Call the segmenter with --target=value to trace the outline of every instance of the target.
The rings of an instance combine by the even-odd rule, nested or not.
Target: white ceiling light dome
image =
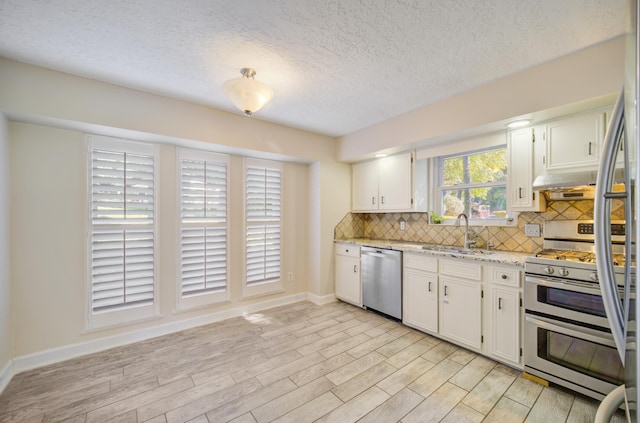
[[[251,68],[241,68],[242,77],[236,78],[225,82],[223,87],[225,94],[229,97],[236,107],[243,111],[246,116],[250,116],[254,113],[258,111],[270,101],[273,97],[273,91],[267,86],[254,79],[256,74],[255,70]]]

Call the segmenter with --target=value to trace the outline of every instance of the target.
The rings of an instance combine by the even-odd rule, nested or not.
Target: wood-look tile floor
[[[192,422],[379,422],[592,422],[598,402],[559,388],[545,388],[521,377],[518,371],[370,312],[339,302],[323,306],[301,302],[109,350],[16,375],[0,397],[0,422],[148,422],[157,423]]]

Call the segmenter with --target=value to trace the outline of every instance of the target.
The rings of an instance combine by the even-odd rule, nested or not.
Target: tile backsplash
[[[429,224],[429,213],[348,213],[334,229],[334,239],[362,238],[392,240],[411,242],[453,245],[462,245],[464,237],[464,228],[449,225]],[[593,219],[593,200],[581,200],[579,201],[549,201],[546,212],[523,212],[519,214],[517,226],[505,227],[475,225],[469,226],[477,235],[477,247],[484,248],[487,241],[492,242],[494,249],[508,251],[527,252],[532,253],[542,248],[543,237],[528,237],[524,235],[524,225],[530,223],[544,225],[544,222],[552,220],[588,220]],[[613,200],[612,205],[612,219],[624,219],[624,203],[620,200]],[[403,218],[405,222],[405,230],[400,230],[400,222]]]

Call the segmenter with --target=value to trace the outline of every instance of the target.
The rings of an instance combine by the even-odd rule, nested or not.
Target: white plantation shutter
[[[245,164],[245,226],[246,230],[245,249],[245,277],[247,287],[272,282],[281,282],[281,187],[282,167],[281,163],[246,159]]]
[[[280,276],[280,225],[263,225],[259,226],[247,226],[247,244],[246,263],[247,284],[279,280]]]
[[[226,295],[211,296],[206,300],[197,300],[194,306],[226,299],[227,283],[227,178],[228,156],[192,150],[179,149],[180,224],[181,251],[180,256],[180,306],[192,305],[182,299],[209,294],[224,294]]]
[[[152,224],[154,217],[154,160],[153,155],[145,155],[93,149],[92,156],[92,221],[93,225],[100,224],[133,223]]]
[[[128,229],[117,230],[94,231],[92,238],[92,311],[96,313],[127,307],[152,304],[154,296],[153,289],[154,265],[153,230],[139,231]]]
[[[225,222],[227,215],[227,162],[214,162],[210,154],[208,161],[183,158],[181,162],[181,217],[183,222]],[[187,154],[183,149],[182,154]]]
[[[246,212],[248,221],[280,221],[281,193],[281,170],[255,167],[247,167],[246,174]]]
[[[155,190],[154,175],[155,159],[153,146],[96,136],[88,136],[90,152],[91,217],[90,222],[90,311],[94,315],[146,306],[154,306],[155,209]]]

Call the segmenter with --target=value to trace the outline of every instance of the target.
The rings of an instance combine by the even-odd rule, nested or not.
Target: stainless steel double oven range
[[[624,371],[608,323],[598,282],[595,260],[593,221],[550,221],[545,224],[543,250],[534,257],[527,258],[525,265],[524,301],[525,305],[524,337],[524,367],[526,372],[600,400],[624,381]],[[624,221],[614,221],[611,226],[616,280],[622,291],[624,272]]]

